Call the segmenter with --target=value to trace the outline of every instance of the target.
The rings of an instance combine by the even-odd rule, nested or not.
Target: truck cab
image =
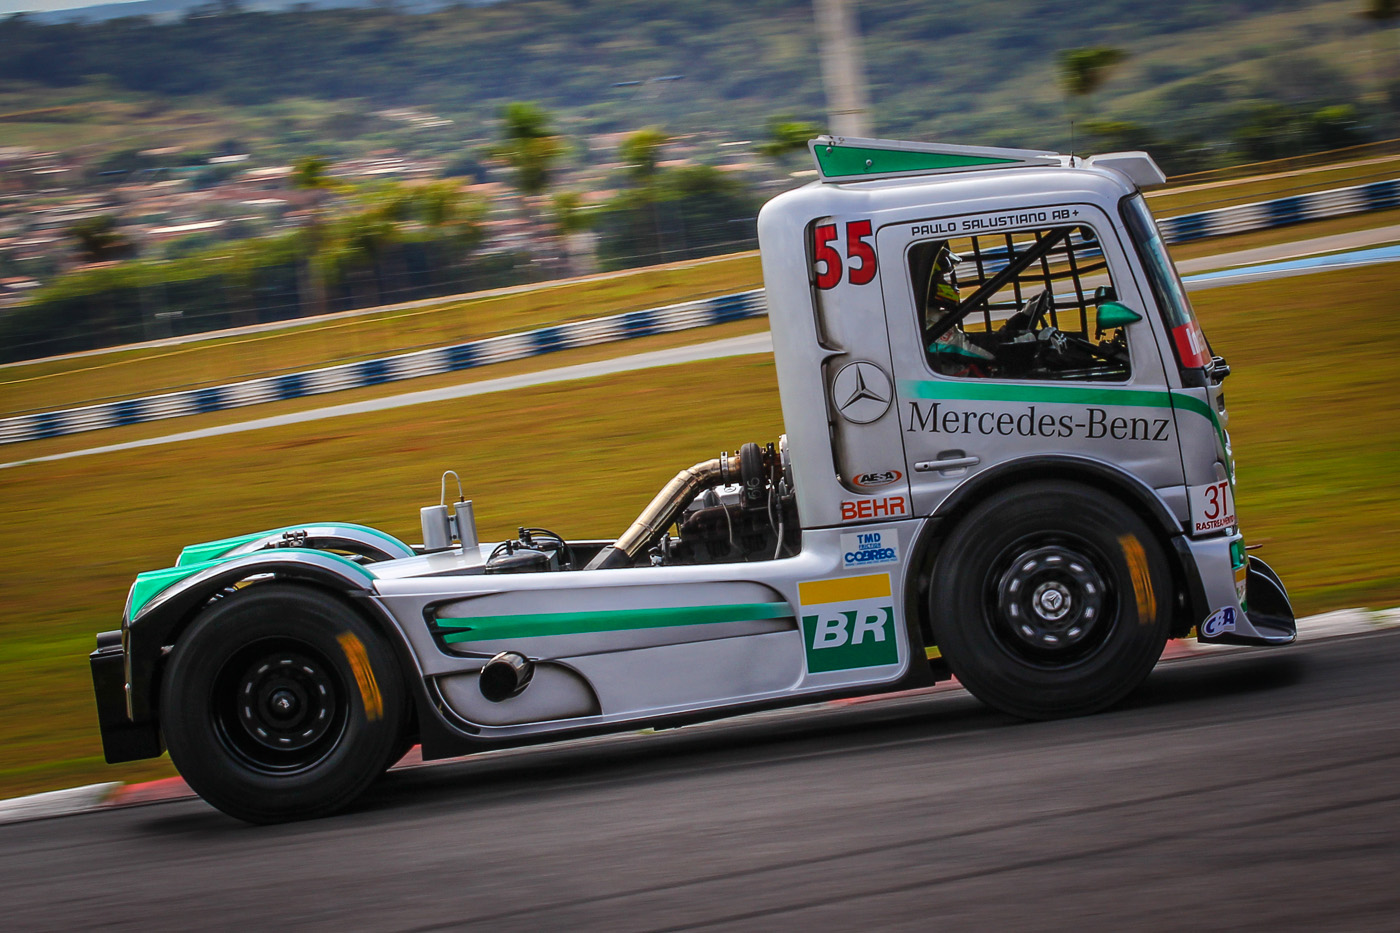
[[[1040,151],[976,148],[823,137],[810,144],[821,180],[772,200],[760,216],[760,237],[780,387],[803,525],[844,525],[906,515],[930,519],[930,547],[976,503],[1018,484],[1049,480],[1081,483],[1147,517],[1174,565],[1170,593],[1174,636],[1196,629],[1203,640],[1280,645],[1294,639],[1294,628],[1281,585],[1263,563],[1254,559],[1256,611],[1248,612],[1249,566],[1234,507],[1234,472],[1223,383],[1230,368],[1212,354],[1141,191],[1166,180],[1146,153],[1116,153],[1081,159]]]
[[[762,709],[929,685],[952,675],[990,706],[1032,720],[1091,713],[1115,704],[1146,679],[1169,637],[1276,646],[1294,640],[1293,615],[1279,577],[1247,552],[1234,511],[1234,472],[1222,383],[1230,369],[1210,350],[1141,193],[1164,177],[1143,152],[1080,159],[1044,152],[822,137],[811,143],[820,179],[767,203],[759,216],[759,238],[785,435],[681,469],[618,537],[579,541],[526,525],[515,540],[480,543],[466,495],[450,503],[446,473],[437,504],[422,509],[422,545],[351,523],[319,521],[188,546],[171,567],[137,575],[117,631],[102,633],[90,658],[105,753],[113,763],[169,752],[188,783],[215,806],[255,823],[322,815],[346,805],[414,742],[428,759],[644,726],[671,726]]]

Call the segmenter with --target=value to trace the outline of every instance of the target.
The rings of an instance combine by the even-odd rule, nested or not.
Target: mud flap
[[[124,658],[118,630],[100,634],[98,647],[89,656],[105,760],[110,764],[156,757],[165,751],[161,735],[155,722],[133,723],[127,716]]]
[[[1296,620],[1285,588],[1279,577],[1265,562],[1253,556],[1249,556],[1246,579],[1245,624],[1235,626],[1233,630],[1223,631],[1212,637],[1205,634],[1209,622],[1203,626],[1198,640],[1207,643],[1245,645],[1285,645],[1294,642],[1297,634]]]

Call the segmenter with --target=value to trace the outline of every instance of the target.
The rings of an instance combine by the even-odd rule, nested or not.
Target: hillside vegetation
[[[808,168],[804,142],[825,127],[825,104],[810,0],[571,0],[515,0],[414,11],[388,2],[357,8],[258,11],[220,0],[174,18],[51,23],[20,15],[0,20],[0,361],[19,360],[603,270],[643,266],[753,248],[757,205]],[[861,5],[860,26],[876,134],[1071,150],[1149,149],[1170,174],[1347,147],[1393,134],[1399,86],[1391,21],[1356,15],[1376,0],[1200,0],[1162,7],[1110,0],[1075,5],[1053,0],[895,0]]]
[[[164,107],[182,108],[169,125],[190,128],[211,115],[271,144],[293,146],[361,138],[447,152],[468,139],[490,137],[488,123],[507,100],[536,100],[565,113],[568,133],[624,131],[659,123],[673,132],[720,128],[751,137],[780,112],[822,122],[825,109],[810,0],[511,0],[483,6],[457,5],[426,13],[399,12],[391,3],[370,8],[245,12],[234,2],[211,4],[170,23],[135,17],[98,22],[45,24],[19,15],[0,22],[0,115],[14,134],[77,144],[73,122],[114,120],[111,101],[145,101],[147,119]],[[888,0],[860,5],[859,19],[877,131],[884,135],[1058,147],[1070,142],[1055,65],[1060,50],[1091,45],[1113,46],[1127,52],[1085,112],[1114,122],[1102,129],[1116,141],[1151,142],[1181,166],[1199,167],[1234,156],[1264,157],[1306,144],[1340,145],[1388,130],[1397,97],[1394,30],[1360,16],[1365,0],[1194,0],[1167,5],[1111,0],[1075,4],[1054,0]],[[422,107],[455,121],[436,127],[388,125],[367,111],[390,107]]]

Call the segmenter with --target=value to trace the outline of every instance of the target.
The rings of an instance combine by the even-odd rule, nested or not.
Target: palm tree
[[[665,255],[664,240],[659,214],[659,203],[661,199],[657,183],[658,154],[663,146],[670,138],[660,127],[648,127],[630,134],[619,147],[619,156],[628,167],[636,186],[635,198],[638,204],[646,205],[650,213],[652,230],[658,254]]]
[[[524,102],[513,102],[501,110],[503,141],[492,149],[493,154],[507,162],[513,168],[515,187],[522,197],[524,212],[535,228],[540,227],[542,218],[537,199],[548,189],[554,165],[566,151],[564,140],[553,132],[550,122],[550,114],[534,103]]]
[[[361,208],[338,218],[328,225],[315,258],[318,271],[328,282],[350,277],[352,287],[356,278],[368,284],[370,305],[393,299],[396,288],[384,288],[383,279],[409,275],[403,260],[406,241],[424,238],[423,230],[430,231],[432,247],[445,246],[449,263],[481,239],[479,204],[467,200],[457,186],[449,182],[437,182],[414,186],[390,184],[363,191],[357,199]]]
[[[310,313],[321,314],[327,310],[326,287],[326,263],[317,259],[323,248],[322,223],[325,199],[328,194],[345,189],[345,185],[329,176],[330,160],[317,156],[307,156],[296,162],[289,180],[294,189],[311,192],[311,207],[308,224],[304,233],[305,264],[299,275],[305,283],[304,291],[309,299]]]
[[[1093,95],[1107,79],[1108,71],[1126,57],[1126,53],[1121,49],[1106,47],[1087,47],[1062,51],[1059,61],[1061,82],[1066,95],[1070,118],[1071,151],[1073,147],[1074,125],[1079,114],[1074,102],[1082,99],[1086,112]]]
[[[438,264],[447,280],[452,280],[461,265],[468,250],[480,242],[483,236],[482,220],[486,212],[485,206],[480,200],[466,196],[456,183],[449,181],[439,181],[412,187],[412,215],[415,220],[434,233],[434,251],[445,251]]]
[[[503,122],[503,140],[493,151],[511,166],[515,173],[515,186],[524,196],[531,197],[541,194],[547,189],[554,164],[565,153],[564,141],[551,130],[549,113],[532,102],[513,102],[501,110]]]
[[[790,153],[805,150],[809,141],[823,132],[817,124],[806,121],[797,121],[778,117],[770,120],[768,126],[768,141],[758,146],[758,153],[777,162]]]
[[[818,124],[812,122],[795,120],[785,117],[773,117],[768,121],[767,132],[768,139],[757,146],[757,152],[762,156],[772,161],[777,169],[786,174],[796,160],[797,154],[806,151],[809,141],[824,132]]]
[[[589,232],[596,220],[596,211],[585,206],[582,195],[576,191],[562,191],[555,194],[552,200],[552,213],[554,222],[565,242],[565,258],[570,275],[581,275],[596,271],[596,238]]]
[[[637,182],[644,187],[655,177],[661,149],[671,140],[669,136],[661,127],[651,126],[630,134],[619,147],[619,156]]]
[[[118,230],[116,218],[111,215],[99,215],[77,221],[68,228],[67,233],[77,241],[79,257],[85,262],[93,263],[103,261],[124,258],[134,253],[134,244]]]
[[[591,211],[584,207],[582,195],[576,191],[562,191],[553,196],[552,203],[554,221],[559,230],[566,235],[588,229],[592,224]]]

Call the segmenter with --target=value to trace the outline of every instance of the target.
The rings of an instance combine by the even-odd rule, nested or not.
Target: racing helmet
[[[957,283],[956,268],[961,261],[961,257],[951,251],[945,242],[938,250],[932,263],[925,306],[928,313],[951,310],[960,304],[960,290]]]

